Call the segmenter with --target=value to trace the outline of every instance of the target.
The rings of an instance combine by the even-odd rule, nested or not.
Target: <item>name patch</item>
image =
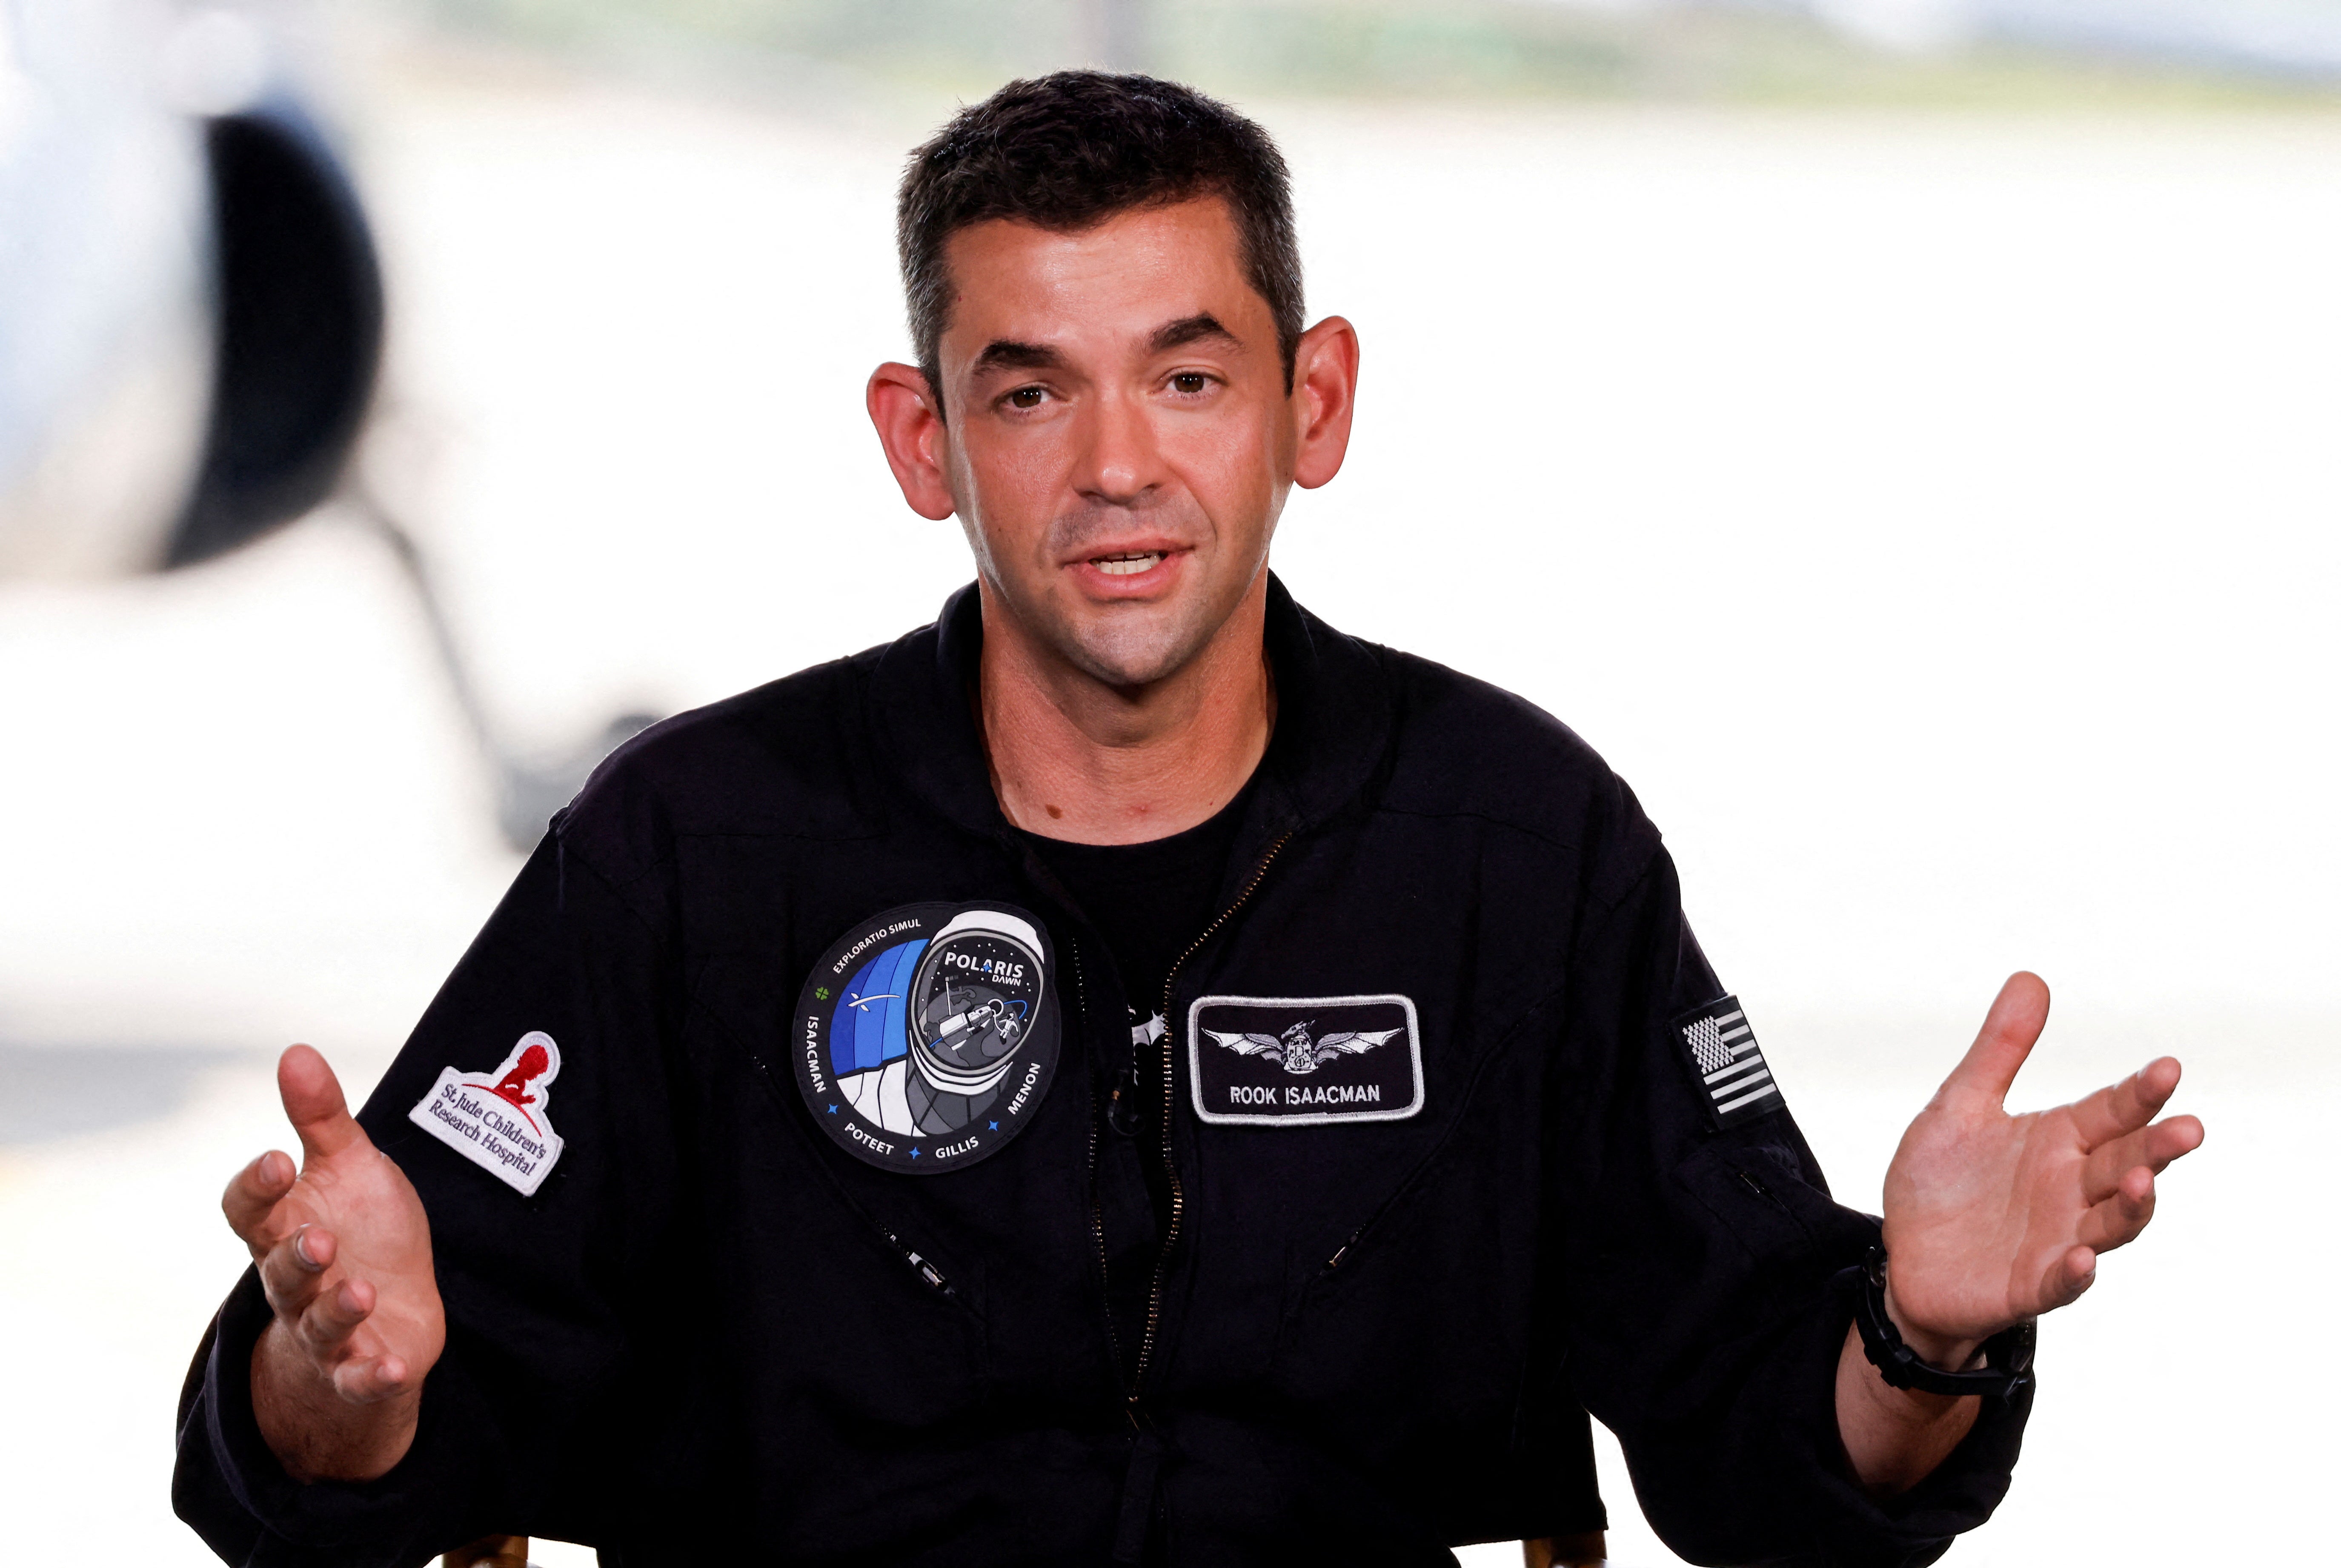
[[[1406,1119],[1419,1114],[1425,1100],[1421,1047],[1414,1005],[1402,994],[1303,998],[1206,996],[1193,1003],[1189,1016],[1190,1081],[1195,1112],[1204,1123],[1310,1126],[1333,1122]]]
[[[1045,931],[1031,916],[1004,905],[929,903],[895,908],[859,923],[831,946],[803,985],[790,1047],[800,1091],[817,1125],[842,1148],[865,1163],[907,1174],[935,1175],[972,1165],[1000,1151],[1031,1120],[1050,1085],[1059,1055],[1059,1014],[1050,975],[1054,956]]]
[[[560,1050],[551,1037],[540,1030],[523,1036],[493,1075],[464,1074],[453,1067],[443,1069],[431,1092],[410,1110],[409,1121],[524,1196],[533,1196],[559,1158],[564,1144],[548,1119],[549,1086],[561,1070]]]

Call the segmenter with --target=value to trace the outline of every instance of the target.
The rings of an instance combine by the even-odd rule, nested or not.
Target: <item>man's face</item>
[[[1272,314],[1242,270],[1238,233],[1223,202],[1215,197],[1122,213],[1089,231],[1064,234],[1003,219],[962,229],[947,243],[947,264],[955,293],[938,356],[948,421],[936,458],[991,595],[1030,639],[1098,680],[1121,688],[1151,684],[1179,670],[1210,641],[1259,578],[1290,483],[1302,422],[1286,389]]]

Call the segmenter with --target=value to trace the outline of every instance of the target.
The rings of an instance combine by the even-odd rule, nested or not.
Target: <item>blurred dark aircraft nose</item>
[[[0,0],[0,111],[14,83],[41,82],[48,118],[0,144],[0,229],[53,240],[45,268],[0,267],[0,579],[24,571],[125,577],[214,561],[333,501],[386,543],[423,609],[440,662],[474,740],[498,779],[498,820],[513,847],[525,851],[604,754],[652,720],[632,713],[547,756],[521,756],[483,700],[417,541],[402,520],[349,471],[374,400],[385,340],[384,280],[359,194],[266,30],[239,11],[209,7],[178,19],[73,0],[32,0],[49,25],[25,35],[45,45],[17,60],[16,0]]]
[[[333,491],[356,438],[374,389],[383,342],[383,292],[374,247],[354,189],[309,121],[290,106],[272,105],[212,119],[204,130],[214,232],[218,332],[211,408],[197,482],[167,546],[164,565],[176,568],[213,559],[307,512]]]

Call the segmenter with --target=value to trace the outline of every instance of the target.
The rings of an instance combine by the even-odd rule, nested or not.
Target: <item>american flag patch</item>
[[[1718,1127],[1727,1127],[1781,1107],[1783,1100],[1740,1005],[1734,997],[1726,996],[1677,1017],[1672,1024],[1707,1099],[1710,1116]]]

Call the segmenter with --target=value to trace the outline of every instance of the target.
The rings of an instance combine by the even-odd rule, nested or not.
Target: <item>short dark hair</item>
[[[940,409],[939,342],[947,323],[951,289],[943,253],[951,234],[990,219],[1014,219],[1060,233],[1081,232],[1124,212],[1218,194],[1234,219],[1247,278],[1271,309],[1289,394],[1303,314],[1301,273],[1286,163],[1263,128],[1229,107],[1189,87],[1143,75],[1074,70],[1010,83],[981,102],[963,108],[910,159],[899,194],[897,235],[914,350]]]

